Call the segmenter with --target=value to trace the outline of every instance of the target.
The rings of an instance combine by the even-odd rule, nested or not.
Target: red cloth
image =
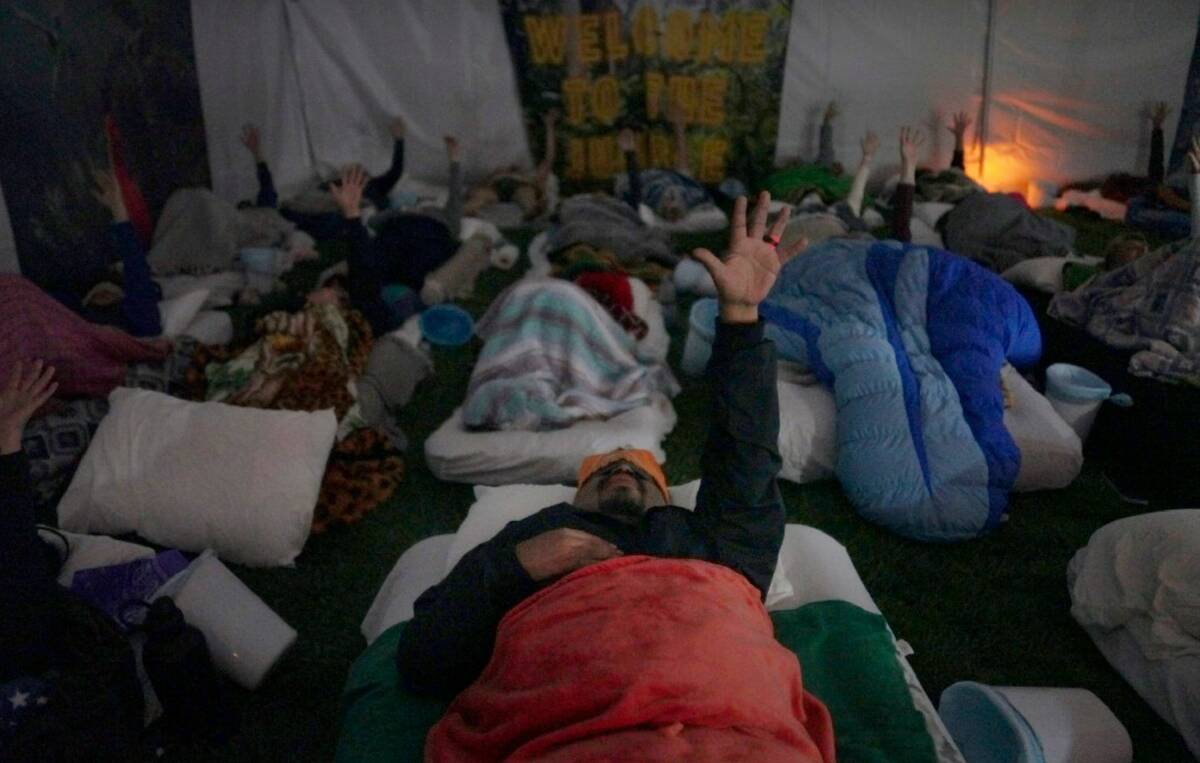
[[[772,623],[756,591],[743,576],[726,567],[704,561],[627,556],[584,567],[523,601],[501,620],[491,661],[478,680],[458,696],[427,738],[426,761],[498,760],[581,761],[729,761],[833,763],[835,759],[832,719],[823,704],[803,690],[798,658],[774,639]]]
[[[113,172],[121,191],[129,219],[144,250],[149,250],[152,242],[153,230],[152,219],[147,205],[138,186],[131,176],[125,163],[123,140],[114,118],[110,115],[105,116],[104,124],[111,152],[111,160]]]
[[[632,289],[627,275],[619,272],[609,272],[589,271],[576,276],[575,283],[595,298],[624,329],[638,339],[644,338],[648,330],[648,325],[635,313]]]
[[[124,382],[127,364],[131,362],[162,360],[166,354],[114,328],[91,324],[48,295],[26,278],[10,274],[0,274],[0,322],[3,326],[0,336],[0,368],[11,369],[17,361],[31,362],[40,359],[55,367],[59,397],[103,397]]]

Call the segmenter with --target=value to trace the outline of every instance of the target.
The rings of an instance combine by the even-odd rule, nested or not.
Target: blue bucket
[[[692,305],[689,316],[689,327],[681,360],[681,371],[692,376],[698,376],[703,374],[711,356],[713,339],[715,335],[718,310],[718,303],[716,299],[706,298],[698,300]]]
[[[1066,423],[1072,427],[1082,442],[1086,440],[1101,405],[1108,399],[1115,404],[1124,407],[1132,406],[1132,400],[1127,394],[1113,395],[1111,386],[1100,377],[1087,369],[1066,363],[1055,363],[1046,369],[1046,396],[1055,410]]]
[[[423,337],[432,344],[444,346],[460,346],[466,344],[473,335],[473,319],[465,310],[450,304],[443,304],[428,308],[419,317],[419,324]]]

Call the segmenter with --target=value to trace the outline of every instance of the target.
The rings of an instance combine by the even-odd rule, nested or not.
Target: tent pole
[[[982,95],[978,127],[976,134],[976,143],[979,149],[978,170],[979,177],[983,177],[988,133],[988,124],[991,95],[993,46],[994,38],[994,25],[996,6],[996,0],[988,0],[987,21],[985,40]]]

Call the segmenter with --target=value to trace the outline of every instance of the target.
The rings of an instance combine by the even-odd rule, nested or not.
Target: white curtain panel
[[[985,180],[1023,192],[1027,181],[1043,178],[1052,182],[1093,177],[1116,170],[1144,174],[1149,154],[1149,120],[1142,112],[1151,101],[1167,101],[1173,111],[1165,126],[1168,151],[1180,108],[1200,14],[1200,1],[1187,0],[1059,0],[1051,3],[1035,0],[997,0],[991,116]]]
[[[450,133],[460,138],[465,172],[469,178],[510,163],[531,166],[513,72],[498,5],[490,0],[359,0],[353,3],[331,3],[324,0],[295,0],[287,3],[309,135],[320,170],[326,174],[351,161],[362,162],[375,174],[389,166],[392,142],[387,126],[393,116],[402,115],[407,123],[406,175],[426,180],[444,180],[448,172],[443,136]]]
[[[205,121],[213,191],[232,202],[253,198],[257,190],[254,161],[240,141],[242,126],[249,121],[259,126],[265,157],[272,170],[277,187],[283,195],[299,190],[316,178],[316,171],[309,145],[297,73],[296,51],[293,47],[284,0],[192,0],[193,41]]]

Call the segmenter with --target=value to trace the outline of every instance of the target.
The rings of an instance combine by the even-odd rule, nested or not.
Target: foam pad
[[[674,427],[677,419],[671,400],[659,394],[652,404],[640,406],[607,420],[584,420],[564,429],[540,431],[470,431],[463,426],[460,408],[425,441],[425,454],[428,467],[439,479],[485,485],[574,483],[581,461],[587,456],[623,447],[641,448],[651,451],[661,463],[666,457],[660,443]]]

